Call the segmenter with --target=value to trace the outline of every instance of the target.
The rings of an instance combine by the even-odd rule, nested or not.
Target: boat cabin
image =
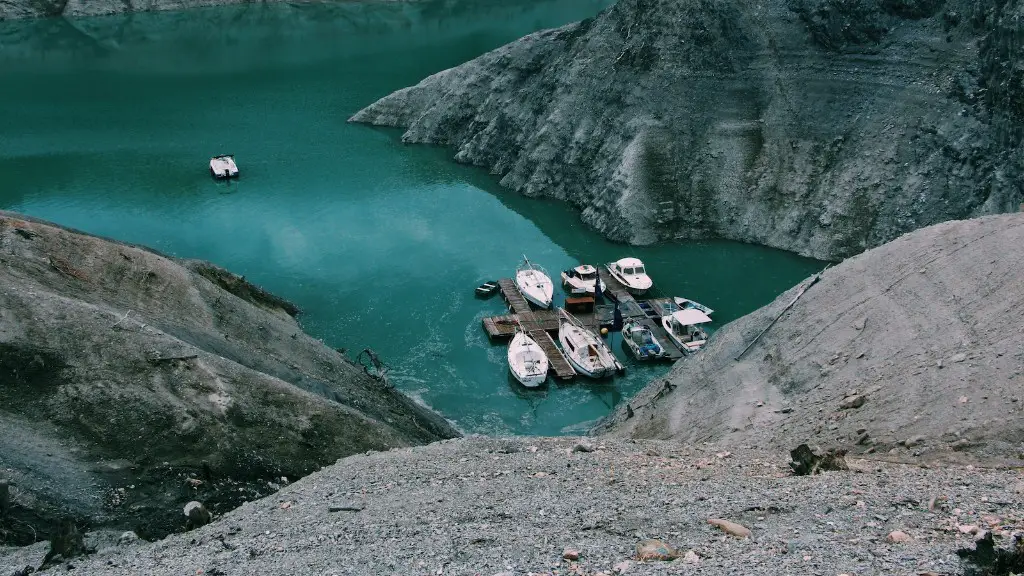
[[[635,258],[624,258],[620,260],[612,263],[613,271],[623,276],[633,276],[646,275],[645,268],[643,262]]]
[[[670,337],[684,352],[696,350],[703,346],[709,335],[700,325],[711,322],[711,318],[702,311],[695,309],[685,309],[674,312],[669,316],[665,317],[663,325]]]

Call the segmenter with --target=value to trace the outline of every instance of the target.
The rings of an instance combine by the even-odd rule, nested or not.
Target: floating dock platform
[[[519,325],[542,347],[548,356],[551,369],[559,378],[568,379],[577,375],[551,336],[558,331],[558,314],[556,310],[534,310],[522,295],[510,277],[497,281],[510,314],[483,318],[482,324],[489,338],[493,340],[504,340],[513,338]],[[612,304],[595,305],[592,312],[573,314],[586,326],[598,333],[601,328],[612,329],[614,322],[614,310],[616,301],[624,322],[637,321],[649,328],[663,345],[667,353],[665,359],[672,361],[682,358],[684,354],[669,338],[661,323],[661,318],[676,309],[674,301],[670,298],[655,298],[647,300],[638,300],[627,291],[624,286],[608,274],[601,275],[607,287],[604,294],[607,299],[612,300]]]

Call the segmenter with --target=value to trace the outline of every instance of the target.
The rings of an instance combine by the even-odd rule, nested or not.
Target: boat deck
[[[640,320],[640,323],[650,329],[659,343],[661,343],[666,353],[665,359],[671,361],[675,361],[682,358],[684,354],[674,343],[668,336],[660,321],[650,318]]]
[[[571,379],[576,376],[576,372],[562,352],[556,345],[550,334],[547,331],[538,329],[527,333],[543,350],[547,356],[549,363],[549,369],[560,379],[566,380]]]

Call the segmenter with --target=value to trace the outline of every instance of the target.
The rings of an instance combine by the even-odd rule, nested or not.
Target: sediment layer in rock
[[[536,33],[386,97],[354,115],[352,121],[406,128],[403,141],[451,146],[458,161],[484,166],[501,177],[501,184],[524,194],[562,199],[581,209],[584,221],[613,239],[643,244],[666,239],[721,237],[777,247],[824,259],[839,259],[881,244],[911,230],[942,221],[1017,210],[1024,198],[1022,137],[1024,133],[1024,83],[1019,51],[1024,35],[1022,1],[769,0],[765,2],[690,0],[622,0],[595,18],[554,30]]]

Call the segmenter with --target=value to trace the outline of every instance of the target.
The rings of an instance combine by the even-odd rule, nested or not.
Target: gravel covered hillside
[[[714,334],[705,351],[677,364],[666,380],[653,383],[632,400],[633,418],[622,407],[602,428],[622,437],[670,439],[683,443],[713,441],[781,449],[805,442],[846,447],[851,453],[952,460],[969,456],[1024,465],[1024,251],[1024,213],[945,223],[917,231],[830,268],[739,362],[736,357],[793,299],[801,288],[795,287],[764,308],[731,323]]]
[[[649,441],[550,439],[469,439],[350,457],[264,499],[244,505],[202,529],[147,545],[107,546],[92,556],[72,561],[74,575],[329,575],[333,574],[472,575],[525,575],[804,574],[951,574],[960,569],[957,547],[972,547],[974,530],[992,530],[1000,543],[1024,528],[1024,484],[1016,470],[932,469],[864,460],[852,462],[854,470],[811,477],[791,477],[784,454]],[[655,537],[678,550],[678,560],[637,562],[636,544]],[[40,546],[0,555],[0,575],[39,562],[46,549]],[[709,524],[708,519],[727,519],[752,531],[749,539],[730,536]],[[895,530],[906,534],[906,541],[889,541]]]
[[[594,19],[529,36],[386,97],[353,116],[352,121],[406,128],[404,142],[450,145],[458,161],[488,167],[508,187],[528,195],[556,197],[579,207],[586,222],[616,240],[644,243],[667,239],[716,236],[782,248],[823,259],[840,259],[886,242],[909,230],[947,220],[1015,210],[1024,199],[1022,136],[1024,132],[1024,4],[1019,0],[766,0],[622,0]]]

